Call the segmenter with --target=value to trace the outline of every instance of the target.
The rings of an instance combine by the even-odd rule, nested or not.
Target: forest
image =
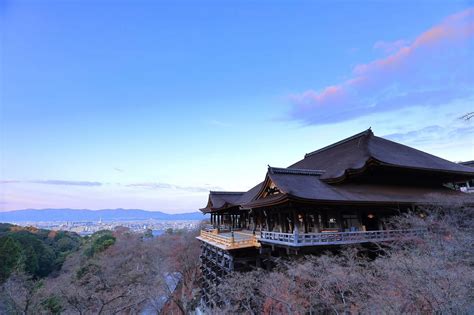
[[[429,208],[422,213],[402,214],[388,222],[394,228],[401,226],[426,229],[425,236],[414,239],[397,241],[377,246],[349,246],[340,250],[324,251],[317,255],[309,255],[295,259],[291,257],[277,257],[271,270],[256,269],[243,273],[235,273],[218,286],[220,304],[218,308],[201,310],[208,314],[351,314],[380,313],[390,314],[413,313],[417,314],[436,313],[456,314],[471,313],[474,309],[474,215],[472,209],[459,207]],[[200,295],[199,241],[195,239],[198,231],[171,231],[154,238],[147,234],[132,233],[126,228],[98,232],[88,238],[81,238],[75,234],[34,229],[2,224],[0,232],[1,288],[0,297],[0,314],[193,314],[199,305]]]
[[[89,237],[81,238],[77,234],[34,229],[4,224],[0,236],[0,257],[2,272],[0,299],[0,314],[133,314],[144,312],[151,314],[166,313],[166,307],[172,312],[181,314],[189,312],[197,307],[199,271],[199,245],[194,232],[180,231],[170,231],[159,237],[153,238],[150,233],[138,234],[132,233],[126,228],[118,228],[113,231],[99,231]]]

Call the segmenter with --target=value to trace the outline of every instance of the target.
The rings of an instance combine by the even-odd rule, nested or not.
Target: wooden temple
[[[210,225],[202,231],[198,238],[202,243],[203,303],[213,306],[216,286],[226,274],[235,270],[245,270],[255,266],[261,266],[269,256],[308,253],[332,246],[388,241],[418,235],[424,231],[406,229],[392,230],[385,225],[385,218],[425,205],[440,203],[474,203],[474,196],[449,188],[447,184],[473,180],[474,168],[451,162],[404,145],[377,136],[369,129],[360,133],[305,155],[303,159],[286,168],[268,167],[264,180],[247,192],[210,192],[207,206],[200,211],[210,214]]]

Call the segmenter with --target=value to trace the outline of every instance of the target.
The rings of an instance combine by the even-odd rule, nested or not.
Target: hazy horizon
[[[114,210],[126,210],[124,211],[132,210],[136,210],[150,212],[160,212],[166,214],[185,214],[199,212],[201,211],[197,210],[193,210],[178,212],[170,212],[158,210],[137,209],[127,208],[99,208],[95,209],[81,208],[23,208],[21,209],[17,209],[0,211],[1,212],[13,212],[17,211],[36,210],[40,211],[47,210],[62,210],[83,211],[81,210],[89,211],[93,211]]]
[[[2,38],[0,126],[0,211],[32,208],[141,209],[174,213],[193,212],[206,205],[209,190],[246,191],[264,179],[267,166],[285,167],[303,158],[305,154],[371,127],[375,134],[452,161],[474,160],[474,120],[467,121],[459,118],[474,108],[474,9],[466,2],[409,1],[403,2],[250,2],[185,1],[179,2],[123,1],[113,4],[108,1],[6,1],[0,3],[0,34]]]

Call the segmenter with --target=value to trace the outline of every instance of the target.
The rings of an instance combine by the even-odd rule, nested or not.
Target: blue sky
[[[371,127],[376,134],[455,161],[474,159],[474,122],[458,119],[465,113],[474,110],[474,10],[468,1],[90,1],[4,1],[0,2],[1,67],[0,74],[0,211],[25,208],[139,208],[172,212],[193,211],[206,204],[208,189],[246,190],[264,178],[267,165],[288,166],[311,151]]]

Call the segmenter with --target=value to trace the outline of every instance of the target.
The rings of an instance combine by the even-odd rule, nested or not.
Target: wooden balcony
[[[217,247],[224,250],[229,250],[245,248],[254,247],[260,247],[260,244],[256,235],[249,231],[220,232],[216,229],[204,229],[206,230],[201,230],[200,235],[197,239]]]
[[[424,230],[416,229],[407,229],[403,230],[383,230],[371,231],[349,232],[333,232],[311,233],[298,234],[294,233],[285,233],[261,231],[260,241],[261,243],[276,244],[297,247],[310,246],[333,245],[356,244],[360,243],[379,242],[409,239],[421,236],[424,232]]]

